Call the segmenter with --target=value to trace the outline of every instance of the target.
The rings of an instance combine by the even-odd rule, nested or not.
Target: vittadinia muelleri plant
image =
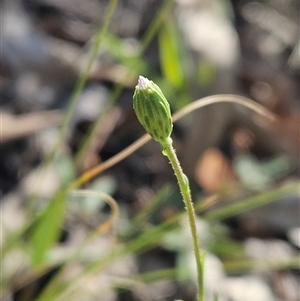
[[[204,295],[204,290],[203,281],[204,277],[203,273],[204,257],[204,253],[200,254],[200,246],[197,233],[196,220],[194,208],[191,196],[188,178],[183,172],[172,144],[171,134],[173,129],[172,118],[169,104],[161,90],[155,83],[142,76],[140,76],[138,80],[138,85],[136,86],[133,98],[133,106],[138,119],[146,131],[153,139],[161,144],[163,150],[163,154],[168,157],[176,176],[187,212],[193,242],[193,246],[197,268],[197,277],[198,287],[197,300],[199,301],[203,301]]]

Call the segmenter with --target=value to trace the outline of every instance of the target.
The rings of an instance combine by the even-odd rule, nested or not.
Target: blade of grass
[[[162,269],[140,274],[135,275],[127,277],[110,277],[111,282],[112,282],[110,286],[106,286],[99,290],[98,290],[97,294],[103,296],[112,289],[125,290],[133,289],[137,287],[141,289],[147,286],[147,284],[155,282],[162,280],[176,280],[178,272],[177,272],[176,268],[171,268],[169,269]],[[68,298],[70,299],[72,294],[76,294],[76,292],[72,292]],[[64,299],[59,298],[62,300]]]
[[[218,301],[219,297],[217,292],[214,292],[214,297],[213,295],[214,301]]]
[[[107,30],[113,14],[115,10],[118,0],[110,0],[109,6],[107,8],[103,24],[98,31],[95,37],[95,40],[91,48],[90,52],[88,56],[88,60],[87,65],[84,71],[79,78],[76,84],[68,106],[64,120],[57,142],[49,156],[48,161],[52,161],[65,135],[70,121],[72,116],[79,96],[84,87],[84,86],[87,81],[92,65],[96,58],[103,38]]]
[[[172,6],[174,2],[174,0],[166,0],[168,1],[164,1],[160,10],[156,17],[155,16],[154,20],[145,34],[142,39],[142,46],[140,51],[140,55],[142,55],[145,51],[159,29],[163,21],[167,15]]]
[[[206,220],[216,222],[242,213],[250,210],[267,204],[272,202],[277,201],[284,197],[288,195],[294,195],[299,194],[299,182],[295,182],[297,183],[292,183],[276,189],[250,197],[245,200],[237,202],[233,204],[218,209],[208,213],[204,216]]]
[[[139,213],[135,216],[133,220],[131,225],[131,229],[135,231],[147,220],[153,215],[166,199],[172,192],[173,189],[172,189],[171,185],[166,185],[155,195],[154,199],[149,202],[148,206],[147,206]]]
[[[94,123],[91,129],[86,136],[84,140],[79,148],[78,152],[75,155],[74,161],[76,166],[80,161],[81,161],[87,150],[96,132],[103,119],[103,118],[109,111],[113,106],[115,104],[116,100],[120,95],[123,89],[122,85],[117,84],[114,90],[111,95],[109,100],[105,106],[101,113],[97,119]]]
[[[163,22],[163,26],[159,32],[159,52],[162,69],[164,75],[170,84],[175,88],[180,89],[184,84],[184,77],[179,55],[179,43],[176,34],[174,22],[173,23],[170,17]]]
[[[295,256],[290,258],[285,259],[259,260],[248,259],[223,262],[224,267],[227,273],[232,274],[249,272],[250,271],[260,272],[275,271],[291,269],[300,269],[300,256]]]
[[[45,255],[48,250],[52,247],[57,240],[59,236],[62,223],[64,218],[65,210],[65,200],[66,194],[59,191],[53,199],[50,204],[45,210],[39,217],[31,235],[30,239],[30,243],[32,250],[32,262],[35,267],[40,266],[45,263]]]
[[[132,289],[136,286],[140,286],[141,284],[145,285],[158,281],[167,279],[170,280],[174,280],[177,278],[178,272],[176,268],[171,268],[169,269],[162,269],[149,272],[145,273],[138,274],[131,277],[128,277],[124,278],[118,277],[114,278],[114,279],[113,287],[116,288],[129,290],[127,289]]]
[[[111,55],[123,65],[125,66],[135,73],[137,78],[139,74],[145,74],[150,67],[147,62],[142,59],[139,52],[130,55],[130,56],[123,51],[123,44],[119,38],[110,33],[107,33],[103,42],[103,48],[105,48],[109,53]]]
[[[98,30],[91,48],[90,52],[88,56],[88,60],[86,68],[80,76],[75,85],[75,87],[70,99],[63,122],[62,126],[58,135],[56,142],[44,161],[42,168],[42,172],[39,183],[38,182],[36,188],[35,192],[39,189],[41,181],[43,181],[43,173],[45,170],[54,159],[60,145],[65,136],[67,129],[75,108],[78,98],[84,87],[87,81],[93,63],[97,56],[97,54],[104,36],[107,31],[110,22],[113,14],[115,10],[118,0],[110,0],[110,2],[105,13],[104,21]],[[29,203],[29,207],[33,207],[32,206],[36,200],[37,193],[33,193],[33,194]]]

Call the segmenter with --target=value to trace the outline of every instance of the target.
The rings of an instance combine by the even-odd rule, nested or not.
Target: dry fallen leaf
[[[211,148],[206,151],[203,154],[199,159],[196,165],[195,172],[195,179],[198,184],[206,191],[210,193],[217,192],[221,189],[229,184],[233,184],[237,181],[233,170],[229,161],[219,150],[214,148]]]
[[[9,141],[31,135],[40,131],[44,129],[61,123],[63,118],[62,112],[58,110],[52,111],[45,111],[28,113],[16,116],[4,111],[0,111],[1,117],[1,134],[0,143],[5,143]]]

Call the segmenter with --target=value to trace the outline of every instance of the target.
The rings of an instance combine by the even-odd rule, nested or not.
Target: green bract
[[[159,142],[163,145],[167,143],[170,139],[171,132],[173,127],[171,113],[169,104],[162,92],[160,88],[154,83],[146,78],[140,76],[138,81],[138,85],[136,86],[133,98],[133,107],[139,121],[142,125],[148,134],[155,140]]]

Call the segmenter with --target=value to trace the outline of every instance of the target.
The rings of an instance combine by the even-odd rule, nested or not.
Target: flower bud
[[[139,121],[142,125],[148,134],[155,140],[159,142],[163,145],[169,142],[173,126],[169,103],[166,99],[161,90],[157,85],[143,76],[139,76],[138,85],[136,86],[133,98],[133,107]]]

